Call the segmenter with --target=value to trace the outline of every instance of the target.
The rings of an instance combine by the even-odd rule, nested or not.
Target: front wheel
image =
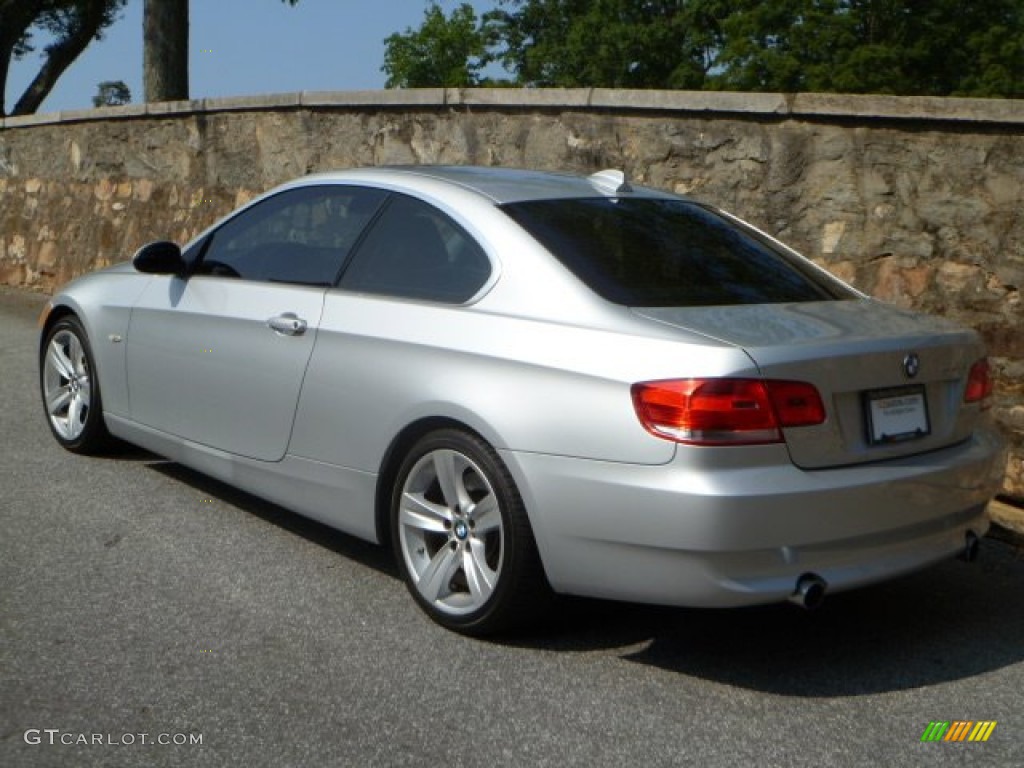
[[[104,425],[101,398],[94,360],[86,333],[79,320],[71,315],[57,321],[47,333],[40,351],[40,388],[49,425],[54,436],[64,448],[77,453],[96,453],[110,448],[114,442]]]
[[[473,434],[447,428],[425,436],[410,450],[397,474],[391,505],[392,536],[397,561],[411,594],[430,617],[443,626],[466,634],[481,635],[512,629],[538,614],[550,596],[524,506],[509,472],[492,447]]]

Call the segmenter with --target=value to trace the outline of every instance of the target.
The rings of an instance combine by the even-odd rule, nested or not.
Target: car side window
[[[405,195],[395,194],[356,251],[341,280],[340,287],[352,291],[459,304],[470,299],[489,279],[492,269],[490,261],[478,243],[447,215],[427,203]]]
[[[195,269],[195,274],[234,277],[249,280],[332,286],[350,250],[388,195],[385,191],[342,185],[319,185],[288,190],[272,197],[241,213],[216,230]]]

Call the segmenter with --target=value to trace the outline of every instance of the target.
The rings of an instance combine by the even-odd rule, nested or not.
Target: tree
[[[32,32],[41,30],[50,34],[53,39],[44,49],[45,57],[41,68],[17,101],[10,114],[15,115],[29,114],[36,111],[64,72],[93,40],[100,39],[102,32],[116,20],[126,0],[0,0],[0,113],[6,104],[6,83],[11,61],[33,51]]]
[[[122,106],[131,103],[131,92],[127,85],[122,81],[104,81],[99,83],[97,87],[97,93],[92,99],[94,107],[113,106]]]
[[[769,4],[756,0],[739,0],[722,23],[724,44],[718,54],[716,87],[741,90],[800,91],[1018,97],[1024,95],[1024,5],[1018,0],[777,0]]]
[[[381,70],[387,75],[386,84],[387,88],[430,87],[461,87],[481,84],[480,72],[489,60],[488,51],[489,31],[480,24],[472,5],[463,2],[448,18],[436,2],[432,2],[425,11],[423,22],[418,30],[407,28],[404,34],[395,33],[385,39],[385,60]]]
[[[474,84],[482,61],[500,61],[521,86],[656,88],[796,92],[800,91],[1024,97],[1024,0],[685,0],[496,0],[498,8],[485,14],[478,25],[471,17],[446,20],[434,2],[421,28],[387,38],[389,85],[444,85],[454,72],[466,84]]]
[[[189,0],[145,0],[143,22],[144,55],[143,66],[143,80],[145,100],[149,102],[184,100],[189,99],[188,64],[189,13]]]
[[[484,15],[493,37],[502,43],[500,59],[521,85],[567,87],[702,88],[720,45],[717,17],[729,3],[718,0],[501,0],[501,8]]]
[[[189,0],[145,0],[143,15],[144,59],[144,96],[146,102],[181,100],[189,99],[188,64],[189,21]],[[293,6],[297,4],[298,0],[281,0]]]

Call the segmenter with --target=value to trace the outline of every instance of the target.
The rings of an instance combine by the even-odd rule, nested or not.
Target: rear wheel
[[[64,448],[77,453],[95,453],[110,448],[113,441],[103,421],[101,396],[93,357],[86,333],[79,320],[73,316],[68,316],[56,322],[49,330],[40,351],[40,384],[43,402],[49,425],[54,436]]]
[[[479,437],[459,430],[445,429],[426,435],[411,449],[398,472],[392,499],[392,537],[397,561],[411,594],[430,617],[443,626],[466,634],[481,635],[511,629],[524,623],[526,618],[537,615],[550,597],[533,536],[520,496],[508,471],[494,450]]]

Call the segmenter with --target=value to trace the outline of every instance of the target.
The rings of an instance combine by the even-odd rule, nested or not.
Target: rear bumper
[[[1002,442],[992,429],[979,429],[966,443],[927,454],[868,465],[808,471],[793,466],[783,445],[743,448],[743,466],[735,465],[736,449],[689,449],[681,446],[671,464],[656,466],[631,465],[508,451],[502,453],[524,496],[549,581],[557,592],[669,605],[730,606],[775,602],[789,597],[802,573],[814,573],[827,580],[830,592],[875,582],[918,569],[962,551],[968,531],[983,536],[989,527],[985,507],[1001,483],[1006,459]]]

